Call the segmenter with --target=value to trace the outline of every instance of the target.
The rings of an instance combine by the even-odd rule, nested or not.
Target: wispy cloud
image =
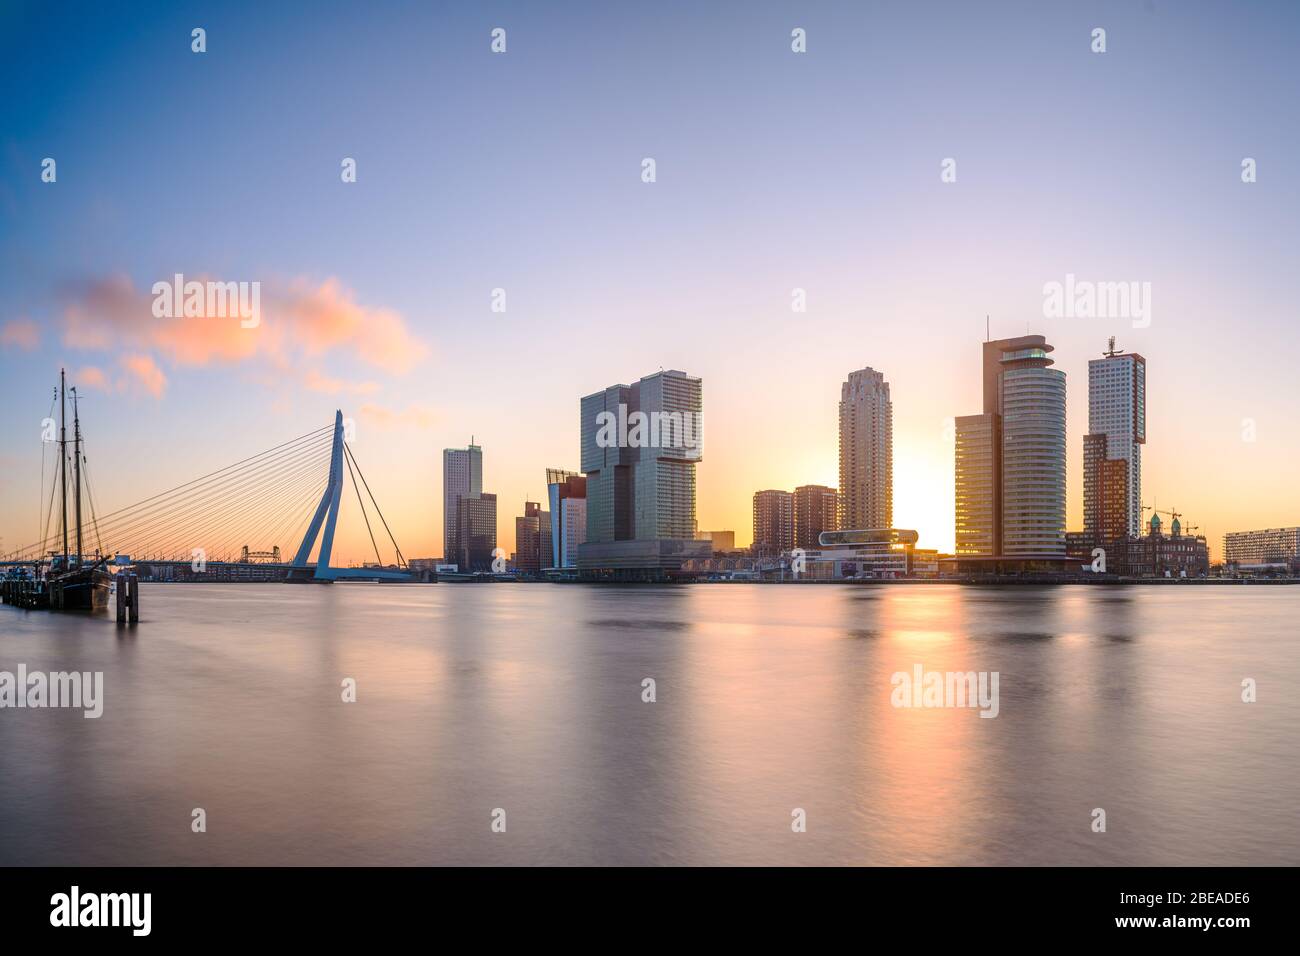
[[[155,354],[173,366],[204,366],[212,364],[258,364],[284,372],[308,368],[301,376],[307,389],[331,393],[368,394],[380,387],[372,382],[356,382],[328,376],[310,364],[331,357],[354,360],[385,373],[404,376],[427,357],[430,349],[410,331],[403,317],[393,310],[360,305],[336,278],[314,283],[302,278],[279,284],[263,283],[260,323],[254,328],[244,328],[237,317],[220,316],[156,317],[152,310],[153,296],[147,289],[137,289],[130,278],[119,274],[65,284],[63,343],[77,349],[113,352],[124,357],[123,365],[140,385],[154,393],[167,382],[157,363],[147,356]],[[185,277],[206,283],[208,276]]]
[[[371,403],[361,405],[359,412],[362,419],[382,429],[389,429],[401,427],[412,427],[420,429],[428,429],[437,423],[437,416],[434,410],[426,406],[412,404],[401,410],[397,410]]]
[[[25,351],[34,351],[40,344],[40,331],[36,323],[28,319],[18,319],[9,321],[0,326],[0,347],[5,349],[16,348]]]
[[[117,365],[120,372],[115,375],[98,366],[84,366],[75,371],[70,380],[70,384],[74,384],[81,389],[92,389],[109,393],[123,393],[145,394],[158,399],[166,392],[168,381],[166,375],[150,355],[136,353],[119,356]]]
[[[126,390],[140,389],[156,398],[160,398],[166,388],[167,379],[152,357],[145,354],[133,354],[120,357],[120,363],[126,374]]]
[[[372,381],[353,382],[325,375],[311,368],[303,375],[303,385],[309,390],[333,395],[342,394],[361,395],[372,394],[380,389],[380,384]]]

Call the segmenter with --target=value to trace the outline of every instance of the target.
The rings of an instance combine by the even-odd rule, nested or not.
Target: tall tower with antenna
[[[1143,356],[1116,348],[1116,338],[1111,336],[1101,358],[1089,361],[1089,407],[1088,432],[1084,437],[1084,531],[1089,543],[1099,544],[1141,534],[1141,447],[1146,441],[1146,364]]]

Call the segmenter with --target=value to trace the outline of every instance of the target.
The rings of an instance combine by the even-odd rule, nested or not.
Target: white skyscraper
[[[882,374],[869,367],[851,373],[842,386],[839,408],[839,476],[840,528],[858,530],[892,528],[892,406],[889,387]]]
[[[1110,541],[1141,534],[1141,445],[1145,443],[1145,359],[1139,354],[1115,350],[1113,336],[1103,357],[1089,361],[1089,401],[1088,432],[1084,440],[1084,530],[1090,541]]]

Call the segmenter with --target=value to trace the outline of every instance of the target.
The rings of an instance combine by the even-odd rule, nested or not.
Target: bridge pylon
[[[293,560],[286,580],[292,582],[313,581],[326,583],[342,579],[410,581],[410,572],[376,568],[336,568],[329,566],[343,484],[344,456],[344,428],[341,410],[336,410],[329,475],[322,497]],[[314,569],[307,561],[319,535],[320,547]]]

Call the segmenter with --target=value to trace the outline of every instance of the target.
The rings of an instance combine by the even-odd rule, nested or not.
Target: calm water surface
[[[0,709],[0,864],[1300,864],[1300,587],[993,588],[715,585],[664,589],[536,585],[144,585],[140,626],[123,633],[109,620],[0,608],[0,669],[104,671],[105,716],[88,721],[77,711]],[[900,709],[890,705],[892,673],[925,670],[1000,672],[1000,716],[984,720],[972,709]],[[192,808],[207,810],[208,833],[191,833]],[[1258,681],[1258,703],[1241,703],[1242,679]],[[791,810],[807,811],[808,832],[791,833]],[[490,832],[493,808],[506,809],[507,833]],[[356,678],[358,702],[341,702],[343,678]],[[657,681],[657,703],[641,702],[642,678]],[[1089,829],[1095,807],[1107,811],[1107,833]]]

